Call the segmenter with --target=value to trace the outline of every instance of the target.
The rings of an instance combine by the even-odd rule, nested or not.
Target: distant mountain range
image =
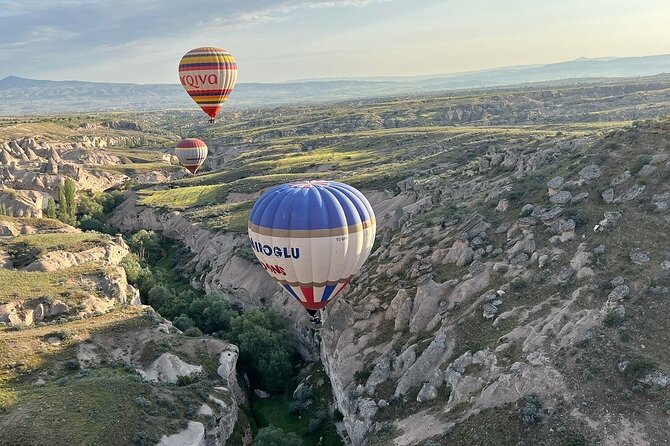
[[[670,55],[591,59],[582,58],[574,61],[541,65],[511,67],[463,73],[410,77],[390,77],[306,80],[281,83],[240,83],[228,102],[228,107],[247,107],[272,106],[305,102],[325,102],[462,89],[497,87],[538,82],[550,82],[568,79],[585,82],[602,78],[647,76],[670,72]],[[0,80],[0,115],[13,115],[105,111],[127,111],[193,108],[193,104],[179,84],[142,84],[36,80],[10,76]]]

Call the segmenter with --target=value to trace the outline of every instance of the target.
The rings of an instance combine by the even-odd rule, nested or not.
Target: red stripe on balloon
[[[306,300],[307,305],[308,304],[313,304],[314,302],[313,288],[311,287],[300,287],[301,290]]]
[[[210,117],[215,118],[216,116],[220,111],[222,107],[220,106],[216,106],[212,107],[208,106],[201,106],[201,109],[210,116]]]
[[[179,148],[195,148],[206,147],[206,144],[202,141],[198,139],[184,139],[179,142],[176,147]]]

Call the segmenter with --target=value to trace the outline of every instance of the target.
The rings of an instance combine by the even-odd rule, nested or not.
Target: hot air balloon
[[[210,122],[214,122],[224,103],[232,92],[235,86],[237,78],[237,66],[233,56],[224,49],[213,47],[200,47],[187,52],[182,58],[179,65],[179,73],[180,81],[185,90],[210,118]]]
[[[207,157],[208,151],[207,145],[202,140],[195,138],[187,138],[189,139],[184,139],[179,142],[176,147],[175,154],[179,161],[187,170],[193,174],[195,174],[202,165]]]
[[[321,324],[318,311],[334,300],[360,269],[370,254],[374,241],[376,229],[376,221],[371,205],[363,194],[349,185],[332,181],[302,181],[277,186],[263,194],[253,206],[248,223],[248,233],[254,253],[265,270],[292,296],[308,311],[314,324]]]

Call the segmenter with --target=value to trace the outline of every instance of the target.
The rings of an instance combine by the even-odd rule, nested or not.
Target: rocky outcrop
[[[189,420],[187,428],[180,432],[169,436],[162,436],[157,446],[205,446],[205,428],[202,423]]]
[[[117,241],[79,252],[70,252],[62,250],[51,251],[43,255],[37,260],[31,263],[23,269],[27,271],[37,271],[48,272],[66,268],[88,262],[103,262],[110,265],[118,265],[121,260],[129,253],[129,248],[122,239],[117,239]]]
[[[203,373],[202,366],[189,364],[173,354],[169,353],[162,353],[147,369],[138,369],[138,372],[147,380],[173,384],[177,383],[179,377],[189,377]]]

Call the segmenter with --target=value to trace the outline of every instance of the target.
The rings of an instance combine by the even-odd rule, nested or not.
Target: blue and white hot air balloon
[[[376,221],[371,205],[362,193],[349,185],[332,181],[301,181],[274,187],[261,196],[254,205],[249,218],[248,231],[250,242],[256,256],[265,270],[305,307],[312,317],[313,322],[320,322],[316,312],[323,308],[336,297],[360,269],[370,254],[376,233]]]

